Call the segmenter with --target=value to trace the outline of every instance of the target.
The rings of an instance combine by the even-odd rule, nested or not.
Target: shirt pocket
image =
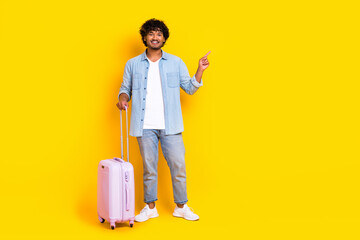
[[[179,73],[177,72],[170,72],[168,73],[167,74],[167,83],[168,87],[173,88],[179,87],[180,85]]]
[[[140,73],[135,73],[133,78],[132,85],[132,90],[136,90],[140,89],[141,85],[142,74]]]

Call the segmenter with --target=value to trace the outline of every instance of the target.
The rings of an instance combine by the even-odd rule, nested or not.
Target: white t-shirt
[[[145,109],[144,124],[143,129],[165,129],[164,105],[163,100],[162,87],[159,68],[159,63],[160,59],[154,62],[148,59],[149,63],[149,67],[147,79],[147,85],[146,102]]]

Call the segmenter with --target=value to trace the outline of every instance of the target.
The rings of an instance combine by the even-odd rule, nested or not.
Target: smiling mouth
[[[157,41],[151,41],[151,43],[156,44],[160,43]]]

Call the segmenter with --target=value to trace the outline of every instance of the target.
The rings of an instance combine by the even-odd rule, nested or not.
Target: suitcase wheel
[[[104,223],[105,221],[105,219],[104,219],[99,216],[98,216],[100,223]]]
[[[130,224],[130,227],[133,227],[133,224]]]
[[[134,221],[132,220],[129,221],[130,227],[133,227],[134,223]]]
[[[115,228],[115,223],[111,224],[111,229],[114,230]]]

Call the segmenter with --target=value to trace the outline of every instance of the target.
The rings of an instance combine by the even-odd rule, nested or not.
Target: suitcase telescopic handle
[[[125,105],[126,119],[126,129],[127,141],[126,139],[127,145],[127,160],[129,163],[129,145],[128,128],[128,111],[126,106]],[[121,141],[121,158],[124,159],[123,154],[123,140],[122,123],[122,110],[120,110],[120,125]]]

